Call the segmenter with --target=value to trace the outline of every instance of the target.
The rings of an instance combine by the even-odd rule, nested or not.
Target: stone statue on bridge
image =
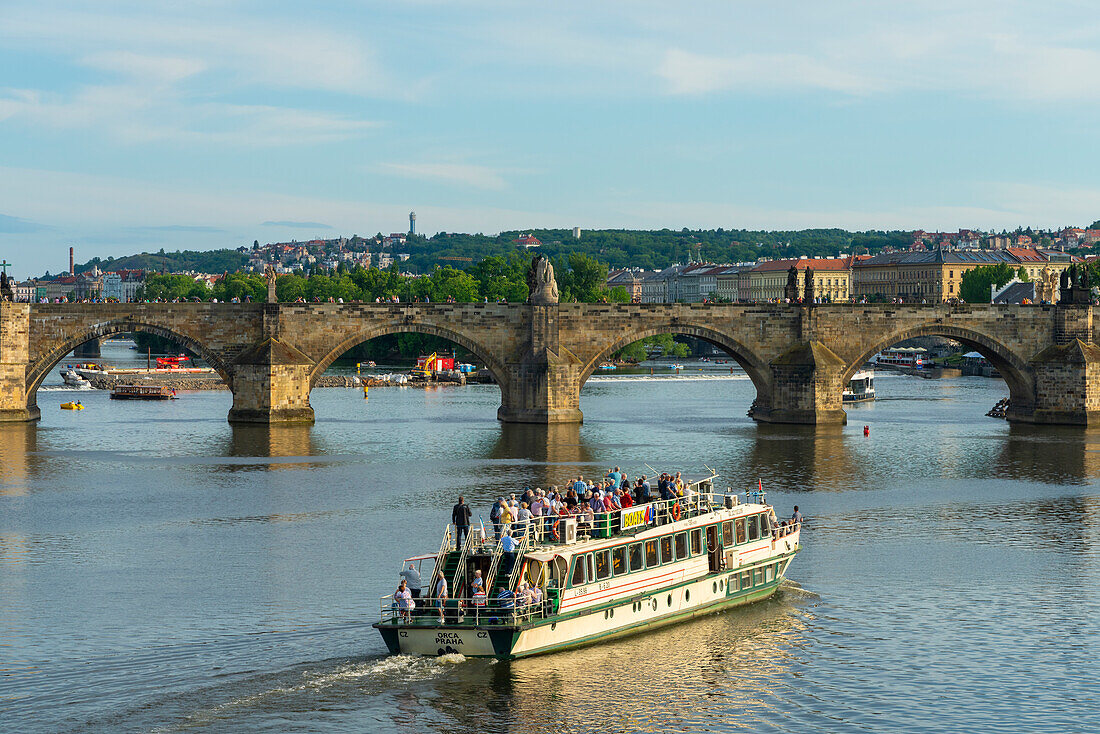
[[[11,302],[15,301],[15,294],[11,284],[11,282],[6,273],[0,273],[0,301]]]
[[[804,281],[804,292],[803,303],[809,305],[814,303],[814,272],[812,268],[807,268],[805,272]]]
[[[540,254],[533,258],[527,274],[527,283],[529,290],[528,303],[535,305],[551,305],[559,303],[559,294],[554,273],[553,267],[548,258]]]
[[[784,290],[784,298],[791,303],[797,302],[799,297],[797,283],[797,270],[793,264],[788,270],[787,275],[787,283]]]
[[[276,272],[273,266],[269,264],[265,266],[265,277],[267,285],[267,294],[266,303],[277,303],[276,288]]]

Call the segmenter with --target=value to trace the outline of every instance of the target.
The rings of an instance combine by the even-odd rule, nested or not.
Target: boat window
[[[761,568],[758,568],[753,571],[753,581],[754,585],[758,585],[762,584],[763,580],[763,572]]]
[[[629,548],[630,571],[638,571],[644,569],[644,558],[641,543],[633,543]]]
[[[646,563],[647,567],[652,568],[658,566],[659,562],[657,544],[657,540],[650,540],[645,542],[645,549]]]
[[[774,566],[770,565],[765,568],[765,577],[764,579],[766,583],[770,582],[774,580],[774,575],[775,571]]]
[[[747,518],[748,540],[753,541],[759,539],[758,520],[758,515],[754,515]]]
[[[575,587],[585,585],[585,556],[579,556],[574,559],[574,567],[571,585]]]
[[[606,550],[594,552],[595,566],[595,580],[601,580],[608,578],[611,574],[610,552]]]
[[[729,547],[733,545],[732,521],[728,521],[723,524],[723,541],[725,546]]]
[[[595,580],[594,579],[593,556],[592,552],[586,555],[587,561],[587,576],[589,581]]]
[[[660,538],[661,556],[661,562],[664,563],[670,562],[674,560],[673,551],[672,536],[664,536]]]
[[[743,589],[749,588],[752,586],[751,573],[747,572],[743,572],[741,575],[740,587]]]
[[[738,545],[746,542],[745,518],[740,518],[736,520],[736,536]]]
[[[688,557],[688,541],[686,532],[680,532],[675,537],[675,548],[677,561]]]
[[[616,576],[626,573],[626,546],[618,546],[612,550],[612,563],[613,571]]]
[[[735,592],[739,590],[739,577],[736,573],[729,578],[727,586],[727,592]]]
[[[702,553],[702,528],[697,528],[691,531],[691,552],[694,556]]]

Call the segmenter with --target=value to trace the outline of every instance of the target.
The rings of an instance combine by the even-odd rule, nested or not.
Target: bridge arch
[[[402,333],[419,333],[443,338],[455,343],[472,353],[482,362],[494,377],[503,394],[506,388],[508,372],[502,363],[493,357],[490,349],[476,340],[458,331],[432,324],[408,323],[383,325],[364,330],[344,339],[315,364],[309,375],[310,389],[314,387],[321,376],[336,359],[358,345],[379,337]]]
[[[691,336],[707,342],[727,353],[745,370],[757,390],[758,400],[765,402],[770,400],[771,392],[770,367],[756,353],[732,337],[709,327],[673,322],[669,322],[629,332],[609,345],[583,366],[577,388],[581,388],[602,362],[606,361],[612,354],[637,341],[657,335],[670,333]]]
[[[888,336],[875,341],[852,362],[848,366],[841,379],[841,387],[847,384],[853,375],[875,354],[897,343],[916,337],[931,336],[946,337],[960,342],[985,357],[998,371],[1009,387],[1011,405],[1023,407],[1031,405],[1034,400],[1034,379],[1026,358],[1022,357],[996,339],[968,328],[953,326],[941,323],[926,323],[893,332]]]
[[[139,332],[153,334],[177,343],[199,356],[216,371],[229,388],[233,388],[232,373],[220,355],[198,340],[158,324],[125,320],[113,320],[96,324],[81,332],[51,347],[45,354],[34,361],[28,368],[27,381],[27,405],[36,405],[36,393],[42,382],[61,361],[78,346],[94,339],[106,337],[121,333]]]

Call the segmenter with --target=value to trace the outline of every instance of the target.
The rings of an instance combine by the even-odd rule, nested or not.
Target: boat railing
[[[554,602],[544,597],[538,601],[532,601],[512,595],[503,599],[497,597],[481,596],[448,598],[444,600],[443,615],[446,624],[469,625],[512,625],[543,618],[553,613]],[[402,607],[393,594],[380,598],[380,622],[400,624],[412,626],[433,626],[439,623],[440,615],[438,600],[431,597],[416,599],[413,607]]]
[[[645,529],[709,513],[717,507],[723,507],[728,495],[713,493],[694,493],[667,500],[658,500],[608,512],[595,513],[582,502],[573,513],[567,515],[553,514],[535,518],[525,524],[513,523],[507,527],[513,528],[513,535],[517,534],[514,529],[518,525],[528,525],[533,539],[541,544],[565,544],[567,540],[561,526],[561,521],[568,517],[578,519],[578,535],[593,538],[608,538],[626,534],[633,534]]]
[[[459,558],[454,576],[451,582],[457,584],[457,580],[465,578],[465,569],[468,556],[472,548],[477,545],[478,535],[468,530],[465,535],[464,541],[460,550]]]
[[[450,549],[451,545],[451,538],[455,531],[454,526],[448,522],[439,549],[436,555],[435,565],[433,575],[443,569],[446,556]]]

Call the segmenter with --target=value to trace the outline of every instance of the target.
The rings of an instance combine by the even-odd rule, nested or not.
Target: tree
[[[1029,277],[1025,268],[1022,266],[1017,270],[1016,276],[1020,281],[1025,282],[1029,282]]]
[[[1008,263],[999,263],[995,265],[980,266],[964,273],[960,285],[960,296],[969,303],[989,303],[991,299],[991,284],[999,288],[1013,278],[1016,272]]]

